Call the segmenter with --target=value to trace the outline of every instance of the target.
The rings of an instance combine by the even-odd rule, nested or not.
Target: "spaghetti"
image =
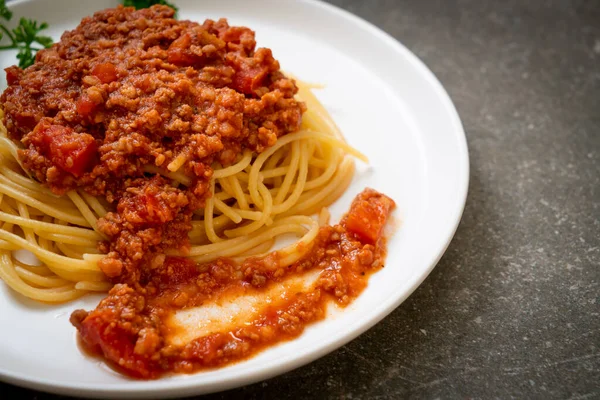
[[[316,213],[336,200],[349,185],[354,171],[353,156],[366,161],[363,155],[346,144],[337,127],[311,91],[311,85],[298,83],[300,90],[298,96],[307,106],[300,130],[279,139],[275,145],[257,156],[247,152],[233,165],[223,168],[216,164],[211,185],[211,194],[204,208],[196,211],[192,220],[192,229],[189,234],[191,245],[188,255],[170,251],[168,255],[183,255],[200,263],[221,257],[243,258],[268,252],[277,238],[287,234],[299,235],[298,242],[279,250],[286,265],[291,264],[302,256],[301,246],[314,240],[319,224],[308,216]],[[69,191],[66,196],[58,196],[27,175],[19,163],[18,148],[7,136],[6,128],[2,124],[0,133],[0,276],[11,288],[27,297],[44,302],[66,302],[93,291],[105,292],[112,286],[96,264],[103,256],[96,248],[97,242],[106,238],[97,228],[98,219],[104,217],[110,208],[104,200],[81,191]],[[145,170],[151,174],[162,174],[176,185],[189,185],[189,177],[179,172],[169,172],[149,164]],[[30,251],[37,259],[23,254],[20,249]]]

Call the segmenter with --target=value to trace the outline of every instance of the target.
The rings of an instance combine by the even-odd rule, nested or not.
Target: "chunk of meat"
[[[394,201],[390,198],[372,189],[367,188],[355,198],[347,215],[345,221],[345,225],[348,231],[358,236],[360,240],[368,244],[376,244],[381,236],[383,229],[388,218],[395,205]]]
[[[142,225],[153,224],[164,224],[174,219],[183,206],[188,204],[187,197],[180,191],[172,187],[158,177],[154,178],[144,182],[141,187],[130,187],[127,192],[120,200],[117,207],[118,212],[130,224],[138,224]]]
[[[122,273],[123,267],[123,263],[121,260],[109,257],[105,257],[98,261],[98,266],[100,269],[107,277],[112,278],[118,277]]]
[[[161,198],[154,194],[146,193],[139,198],[142,209],[142,214],[144,214],[145,220],[151,222],[160,223],[173,220],[174,216],[172,210],[168,206]]]
[[[17,84],[21,76],[23,71],[19,68],[18,67],[13,65],[14,66],[9,67],[5,69],[6,74],[6,78],[8,85],[13,85]]]
[[[167,58],[169,62],[178,66],[200,66],[211,57],[215,56],[217,52],[225,47],[225,43],[220,39],[211,34],[202,27],[193,27],[172,42],[167,51]]]

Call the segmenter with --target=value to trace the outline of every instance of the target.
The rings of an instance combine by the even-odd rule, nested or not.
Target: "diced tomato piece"
[[[153,377],[156,371],[149,356],[156,351],[155,347],[148,349],[148,353],[144,353],[142,346],[137,346],[142,337],[141,328],[150,327],[144,320],[144,305],[143,298],[132,289],[125,285],[115,285],[106,298],[102,300],[96,309],[90,313],[74,312],[71,317],[71,323],[76,326],[86,347],[91,350],[100,352],[117,367],[124,370],[133,377],[149,379]],[[129,316],[123,315],[129,312]]]
[[[358,236],[360,240],[368,244],[376,244],[381,236],[383,229],[388,218],[395,205],[394,201],[390,198],[372,189],[367,188],[356,197],[353,202],[345,220],[345,226],[348,231]]]
[[[81,324],[80,332],[82,339],[86,345],[92,348],[98,348],[103,355],[111,362],[127,371],[131,376],[139,378],[149,378],[151,375],[151,371],[145,358],[138,356],[134,353],[135,345],[135,337],[120,329],[118,325],[111,325],[108,318],[104,319],[98,315],[100,313],[95,311]]]
[[[99,79],[103,83],[108,83],[112,82],[116,80],[118,76],[116,68],[114,64],[109,62],[97,64],[93,67],[91,73]]]
[[[251,94],[260,87],[265,85],[265,80],[270,72],[278,69],[280,64],[273,58],[271,50],[262,48],[257,50],[252,58],[242,56],[235,53],[229,53],[225,62],[235,70],[235,74],[232,80],[232,87],[240,92],[247,94]]]
[[[39,148],[40,152],[50,159],[53,164],[60,169],[79,177],[89,170],[97,161],[97,145],[95,139],[90,135],[86,133],[77,133],[70,128],[60,125],[53,125],[44,121],[39,123],[27,139],[35,146]]]
[[[82,94],[78,100],[77,99],[76,107],[78,114],[85,118],[90,117],[98,105],[90,99],[86,94]]]
[[[191,53],[189,49],[192,44],[192,39],[190,35],[186,33],[179,37],[179,38],[172,42],[167,52],[168,61],[173,64],[180,66],[190,66],[197,62],[200,59],[195,54]]]
[[[237,90],[242,93],[247,94],[252,94],[256,89],[260,87],[262,82],[263,82],[269,71],[267,66],[257,66],[255,67],[245,67],[236,72],[232,80],[232,86]]]

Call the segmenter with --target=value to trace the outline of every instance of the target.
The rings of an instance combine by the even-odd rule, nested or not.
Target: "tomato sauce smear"
[[[365,189],[354,200],[348,213],[337,225],[321,227],[309,250],[296,262],[289,266],[281,265],[276,251],[265,256],[249,258],[240,263],[223,258],[202,265],[185,258],[167,257],[164,263],[142,279],[139,285],[116,284],[93,312],[78,310],[71,315],[71,321],[78,330],[84,348],[103,357],[107,362],[128,376],[141,379],[154,379],[169,373],[190,373],[205,369],[219,367],[245,359],[272,345],[298,337],[308,325],[326,317],[328,304],[334,303],[343,308],[359,295],[367,285],[370,274],[384,267],[386,252],[386,241],[383,228],[395,206],[392,199],[372,189]],[[179,343],[170,339],[182,333],[170,322],[177,312],[216,303],[224,296],[231,298],[248,293],[260,294],[283,286],[290,279],[301,277],[310,272],[317,273],[317,278],[303,290],[293,288],[265,303],[247,321]],[[356,221],[370,222],[356,225]]]

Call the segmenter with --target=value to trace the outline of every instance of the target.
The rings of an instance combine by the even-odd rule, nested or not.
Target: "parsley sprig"
[[[39,23],[36,21],[22,17],[19,21],[17,27],[11,30],[2,24],[0,24],[0,41],[6,36],[10,42],[8,45],[0,46],[0,50],[18,49],[17,57],[20,68],[25,68],[33,64],[35,60],[35,54],[43,48],[47,48],[51,46],[53,42],[51,38],[47,36],[42,36],[38,34],[49,26],[46,22]],[[6,7],[5,0],[0,0],[0,16],[8,22],[12,17],[12,12]]]
[[[154,5],[165,5],[171,7],[177,13],[178,9],[175,5],[166,0],[123,0],[123,6],[131,6],[137,9],[148,8]]]

